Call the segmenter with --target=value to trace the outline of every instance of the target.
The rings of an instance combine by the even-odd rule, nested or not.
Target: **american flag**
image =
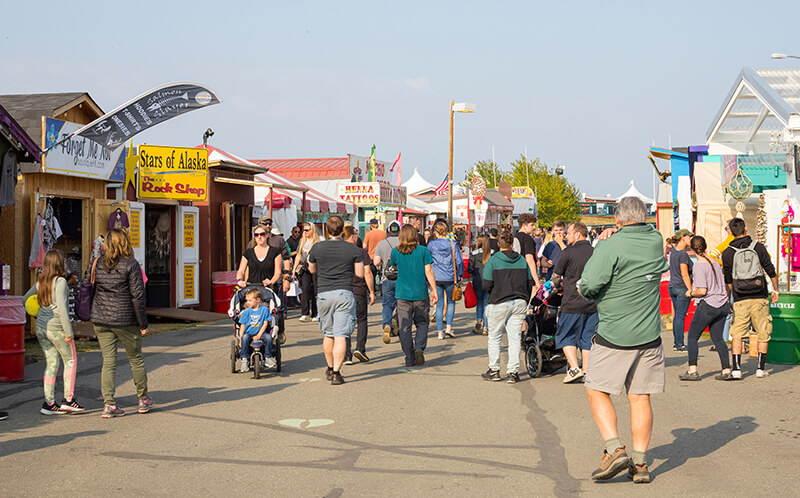
[[[440,185],[435,189],[435,195],[438,196],[444,195],[448,193],[449,187],[449,179],[447,174],[444,178],[444,179]]]

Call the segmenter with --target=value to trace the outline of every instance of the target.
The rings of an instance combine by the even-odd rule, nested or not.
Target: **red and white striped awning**
[[[275,173],[267,171],[254,177],[254,181],[290,186],[308,188],[306,195],[306,205],[302,207],[303,192],[293,190],[277,188],[273,189],[272,209],[281,209],[293,206],[297,209],[309,212],[334,213],[355,213],[357,209],[355,204],[336,200],[299,182]],[[269,188],[256,186],[254,195],[256,202],[268,206],[269,200]]]

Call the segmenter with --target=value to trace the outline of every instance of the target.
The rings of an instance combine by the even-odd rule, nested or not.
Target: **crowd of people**
[[[317,321],[322,332],[326,379],[333,385],[343,385],[342,365],[371,361],[367,353],[368,311],[380,289],[382,341],[390,344],[395,320],[405,367],[424,365],[430,323],[435,322],[439,341],[457,337],[453,325],[466,267],[476,299],[474,333],[487,335],[488,370],[481,375],[487,381],[519,382],[521,338],[534,296],[543,292],[560,294],[561,302],[555,344],[568,360],[564,383],[584,382],[590,409],[605,444],[600,466],[592,474],[593,480],[609,479],[626,469],[634,483],[650,481],[645,454],[651,437],[653,418],[650,395],[664,391],[665,376],[658,289],[663,272],[670,271],[669,294],[674,305],[673,351],[688,351],[688,370],[679,376],[682,381],[700,381],[697,365],[699,336],[708,327],[722,366],[717,380],[741,380],[741,353],[751,326],[758,335],[758,379],[766,376],[766,354],[771,332],[766,275],[777,290],[776,273],[764,246],[748,237],[745,223],[736,217],[728,225],[730,238],[710,252],[703,238],[681,229],[669,242],[671,249],[665,258],[662,235],[646,222],[646,207],[639,198],[625,197],[618,202],[614,227],[595,235],[582,223],[555,222],[547,237],[536,225],[536,216],[520,214],[518,232],[491,230],[477,238],[466,265],[459,242],[445,220],[437,220],[430,230],[392,220],[382,231],[374,219],[362,242],[355,228],[336,215],[327,218],[322,236],[311,222],[295,228],[287,241],[267,217],[255,226],[251,246],[244,252],[237,273],[238,284],[246,290],[247,309],[240,315],[242,360],[253,342],[265,342],[265,366],[273,366],[272,341],[285,342],[286,293],[293,283],[299,286],[300,322]],[[95,288],[91,317],[103,356],[101,383],[105,419],[125,415],[114,399],[117,344],[122,342],[128,356],[142,414],[152,409],[140,343],[148,331],[142,272],[134,257],[125,230],[110,230],[103,253],[87,269],[84,280]],[[77,362],[72,329],[66,311],[65,258],[59,250],[47,252],[42,272],[25,298],[36,295],[40,306],[35,333],[46,356],[42,414],[51,415],[85,410],[74,397]],[[615,409],[610,396],[626,392],[631,411],[632,449],[630,455],[619,439]],[[275,332],[265,326],[272,317],[257,288],[267,288],[280,297]],[[64,398],[58,404],[53,393],[60,359],[64,362]],[[691,298],[699,301],[684,344],[684,318]],[[505,375],[501,375],[501,344],[504,333],[509,344]],[[724,336],[732,308],[735,314],[730,327],[732,354],[730,362]]]

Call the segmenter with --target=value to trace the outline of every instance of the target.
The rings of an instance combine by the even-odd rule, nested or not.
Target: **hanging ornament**
[[[753,192],[753,183],[740,167],[728,183],[726,188],[728,193],[732,197],[738,201],[735,207],[737,212],[735,217],[743,218],[743,214],[742,214],[746,207],[742,201],[750,197]]]

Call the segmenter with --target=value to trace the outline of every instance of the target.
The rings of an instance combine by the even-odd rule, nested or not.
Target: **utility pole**
[[[453,108],[454,104],[454,100],[451,100],[449,106],[449,116],[450,120],[449,133],[449,170],[448,177],[449,181],[448,188],[448,219],[451,231],[453,226],[453,164],[454,160],[453,156],[454,152],[454,113]]]

